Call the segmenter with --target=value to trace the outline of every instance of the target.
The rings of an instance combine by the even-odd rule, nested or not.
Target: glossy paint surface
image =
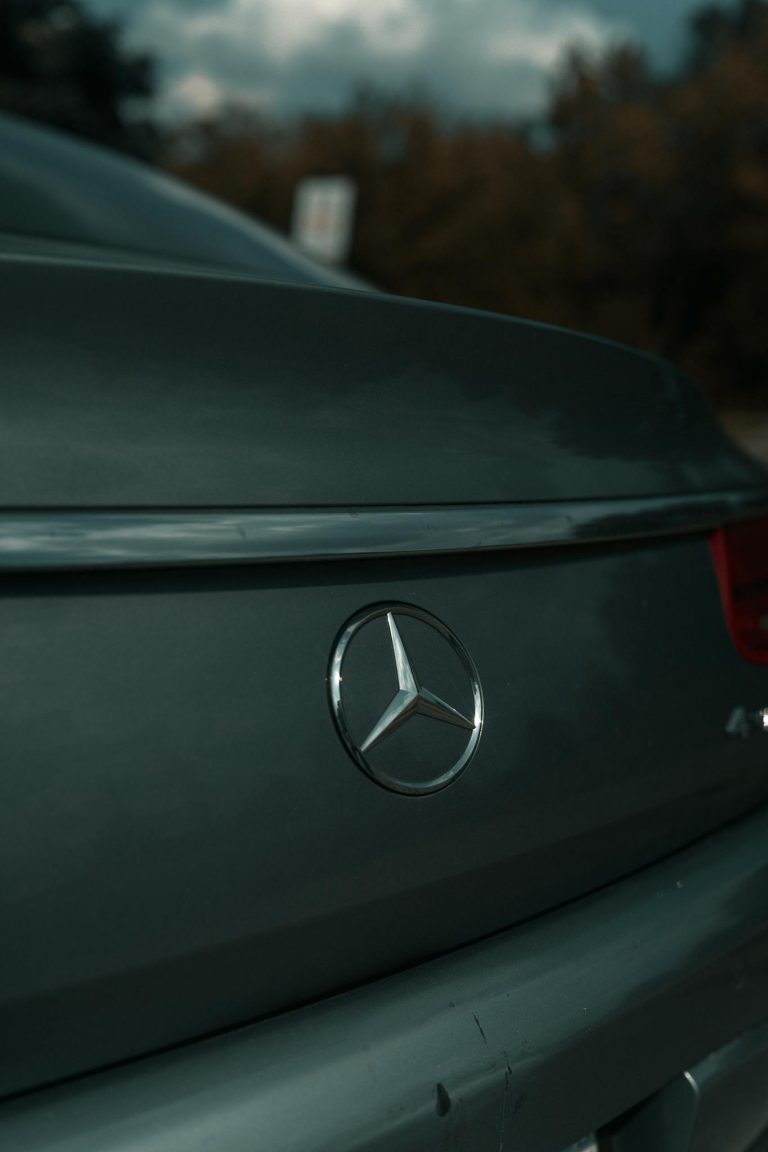
[[[508,1148],[552,1152],[610,1121],[768,1013],[768,913],[764,896],[768,863],[768,817],[765,811],[701,844],[599,894],[451,956],[301,1011],[174,1053],[9,1104],[0,1111],[0,1143],[17,1152],[210,1152],[248,1152],[265,1146],[291,1152],[444,1152],[445,1148],[476,1152]],[[641,1147],[667,1149],[656,1132],[656,1142]],[[728,1139],[713,1147],[740,1149]]]
[[[0,900],[4,946],[0,953],[0,1082],[7,1093],[241,1023],[402,968],[512,924],[641,866],[732,818],[768,795],[765,738],[735,739],[724,732],[732,707],[767,704],[764,672],[741,661],[727,636],[705,539],[691,540],[501,555],[172,572],[5,575],[0,598],[0,745]],[[419,606],[445,622],[466,645],[483,683],[484,733],[473,761],[454,784],[434,796],[407,798],[376,787],[354,763],[334,730],[325,680],[336,635],[347,620],[365,605],[395,600]],[[359,681],[375,712],[391,695],[386,662],[383,700],[377,679]],[[421,671],[433,692],[452,700],[436,664]]]
[[[589,501],[536,502],[531,504],[415,507],[411,508],[292,508],[281,511],[248,509],[138,512],[93,510],[14,512],[0,512],[0,570],[55,570],[248,564],[502,551],[683,535],[754,517],[768,510],[768,489],[760,488],[662,497]]]
[[[148,166],[70,136],[6,115],[0,115],[0,251],[21,236],[28,252],[49,241],[95,249],[119,253],[170,258],[185,263],[218,267],[296,283],[354,286],[353,278],[313,264],[268,228]]]
[[[344,292],[137,269],[0,258],[3,401],[0,504],[8,508],[182,508],[430,505],[625,498],[765,487],[765,474],[730,446],[710,417],[697,390],[661,362],[609,343],[518,321],[358,292]]]
[[[735,707],[752,713],[768,704],[764,672],[742,662],[727,637],[705,534],[714,524],[765,508],[765,475],[724,441],[692,387],[657,361],[599,341],[519,322],[381,297],[139,267],[0,258],[3,415],[0,434],[0,903],[0,1093],[11,1094],[228,1029],[387,975],[505,929],[618,879],[734,819],[768,797],[763,736],[737,740],[724,729]],[[471,655],[483,687],[483,734],[472,762],[453,784],[432,796],[403,796],[377,787],[360,770],[337,735],[328,701],[328,667],[340,629],[356,614],[382,602],[407,603],[444,622]],[[360,673],[363,710],[380,716],[391,698],[391,651],[376,661]],[[422,674],[437,698],[453,699],[438,658]]]

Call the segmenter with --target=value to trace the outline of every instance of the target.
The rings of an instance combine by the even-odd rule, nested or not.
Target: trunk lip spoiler
[[[472,505],[179,508],[73,508],[11,509],[0,511],[0,571],[108,569],[207,566],[460,554],[649,539],[707,532],[724,525],[768,515],[768,487],[652,496]]]

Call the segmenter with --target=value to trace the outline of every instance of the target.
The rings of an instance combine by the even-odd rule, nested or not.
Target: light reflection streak
[[[587,543],[703,531],[730,521],[747,519],[768,511],[768,491],[756,489],[648,498],[467,506],[328,508],[123,511],[61,510],[0,513],[0,569],[73,569],[105,567],[253,563],[472,552]]]

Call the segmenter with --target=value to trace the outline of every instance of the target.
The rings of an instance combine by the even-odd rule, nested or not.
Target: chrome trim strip
[[[768,513],[768,489],[642,498],[464,506],[266,509],[105,511],[99,510],[41,510],[0,512],[0,570],[62,570],[307,561],[485,551],[603,542],[695,532]]]

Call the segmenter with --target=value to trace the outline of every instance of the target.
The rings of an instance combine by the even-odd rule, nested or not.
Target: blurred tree
[[[352,263],[366,277],[392,291],[518,314],[588,330],[664,354],[700,380],[717,402],[768,404],[768,327],[762,318],[768,285],[768,0],[743,0],[724,6],[709,5],[691,18],[688,49],[675,76],[657,76],[636,46],[615,46],[601,55],[572,52],[554,82],[545,124],[534,134],[518,123],[458,123],[445,120],[424,99],[388,100],[361,92],[342,117],[311,117],[283,131],[230,110],[215,122],[190,128],[175,144],[172,163],[177,173],[287,230],[295,185],[306,174],[343,173],[358,181],[359,204]]]
[[[632,62],[627,49],[592,62],[572,58],[560,79],[552,106],[553,158],[560,167],[562,180],[584,207],[585,243],[579,294],[571,299],[573,324],[658,351],[691,372],[716,396],[738,392],[743,400],[765,393],[768,333],[758,314],[768,275],[768,6],[760,0],[744,0],[732,10],[707,9],[692,21],[692,48],[682,74],[668,81],[647,76],[639,84],[640,61]],[[614,83],[617,69],[632,73],[632,85]]]
[[[117,148],[145,155],[153,151],[157,136],[148,118],[126,113],[148,99],[153,93],[153,66],[148,54],[126,52],[121,45],[121,29],[116,23],[94,19],[76,0],[0,0],[0,108],[91,138]]]
[[[717,58],[735,42],[745,43],[754,37],[762,35],[765,30],[767,15],[764,0],[742,0],[737,6],[723,7],[716,4],[708,4],[690,18],[690,41],[688,59],[688,71],[695,72],[716,62]]]

